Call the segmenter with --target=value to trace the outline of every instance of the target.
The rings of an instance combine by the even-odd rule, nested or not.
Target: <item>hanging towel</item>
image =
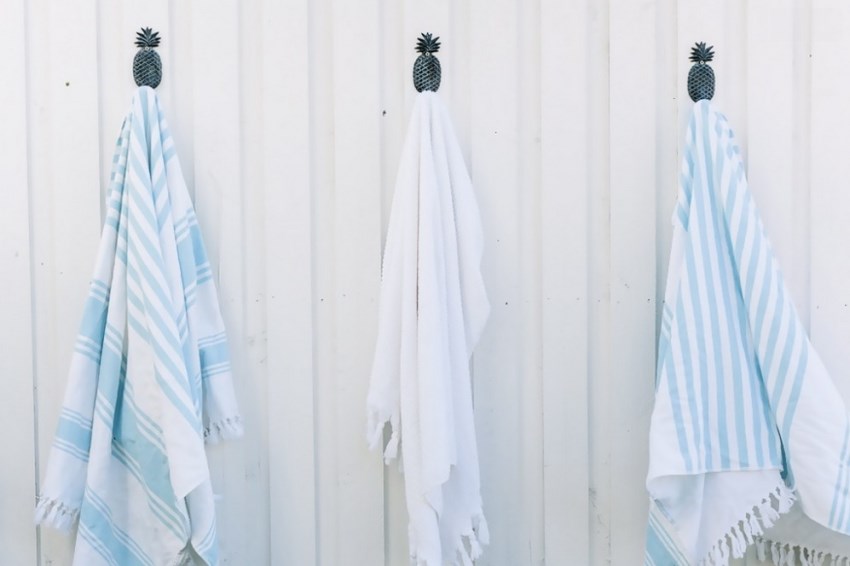
[[[399,454],[403,461],[411,559],[416,566],[470,565],[489,538],[482,507],[471,388],[470,358],[490,311],[480,270],[483,245],[482,227],[472,185],[447,111],[436,93],[426,91],[417,95],[399,166],[383,262],[378,335],[368,398],[369,439],[373,449],[381,446],[385,424],[389,422],[391,434],[384,453],[387,464]]]
[[[204,443],[241,435],[242,429],[232,386],[228,348],[209,263],[172,139],[156,93],[147,86],[136,91],[114,152],[105,221],[95,269],[71,363],[65,399],[36,511],[36,522],[66,530],[78,523],[73,564],[77,566],[175,565],[194,562],[211,566],[218,564],[214,506]]]
[[[647,484],[651,499],[645,563],[652,566],[726,565],[754,542],[760,554],[775,564],[846,564],[850,553],[850,426],[845,405],[808,338],[783,281],[748,186],[740,152],[726,118],[704,100],[694,106],[687,132],[678,202],[673,216],[674,232],[659,344],[655,405],[651,421],[649,470]]]

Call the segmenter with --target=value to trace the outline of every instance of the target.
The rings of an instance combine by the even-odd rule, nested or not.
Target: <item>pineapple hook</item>
[[[134,58],[133,63],[133,74],[135,81],[138,86],[148,86],[155,89],[160,83],[162,76],[162,64],[159,54],[153,50],[159,46],[160,40],[158,32],[153,32],[151,28],[142,28],[140,32],[137,32],[135,44],[139,49]]]
[[[438,52],[440,47],[439,37],[434,37],[429,33],[423,33],[421,37],[417,39],[416,51],[420,53],[415,62],[413,69],[413,79],[415,88],[418,92],[427,91],[437,91],[440,85],[441,79],[441,66],[439,60],[434,54]]]
[[[690,60],[694,63],[689,72],[687,85],[690,98],[695,102],[704,99],[710,100],[713,98],[715,89],[715,75],[708,63],[712,61],[714,56],[713,50],[713,46],[706,47],[705,42],[698,42],[691,50]]]

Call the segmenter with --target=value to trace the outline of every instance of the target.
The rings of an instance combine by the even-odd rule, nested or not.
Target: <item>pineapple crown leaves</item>
[[[421,37],[417,39],[416,51],[424,55],[429,55],[438,52],[440,47],[439,37],[432,37],[432,33],[423,33]]]
[[[141,31],[136,33],[136,38],[135,45],[141,49],[149,48],[150,49],[158,47],[160,42],[159,32],[153,32],[151,28],[142,28]]]
[[[706,47],[705,42],[698,42],[691,49],[690,61],[699,64],[705,64],[712,61],[714,57],[713,46]]]

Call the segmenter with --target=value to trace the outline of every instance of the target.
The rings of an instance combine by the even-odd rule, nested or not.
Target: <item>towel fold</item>
[[[651,501],[645,563],[658,566],[698,564],[726,565],[754,542],[761,555],[777,564],[846,564],[850,550],[850,426],[846,407],[808,338],[783,281],[747,184],[741,154],[726,118],[703,100],[694,106],[687,133],[678,201],[673,217],[674,232],[662,320],[656,383],[656,399],[651,422],[648,486]]]
[[[212,566],[218,563],[215,512],[204,443],[241,435],[242,427],[234,396],[227,343],[209,263],[173,143],[157,94],[147,86],[136,91],[116,145],[106,206],[106,217],[83,319],[72,358],[65,398],[36,510],[36,522],[66,530],[78,523],[73,565],[78,566],[171,565],[196,562]]]
[[[490,311],[480,271],[483,243],[482,229],[473,189],[447,111],[436,93],[426,91],[417,95],[399,167],[383,261],[378,335],[368,399],[370,445],[381,446],[385,424],[390,423],[391,434],[385,452],[387,463],[400,454],[403,459],[411,559],[419,566],[471,565],[489,539],[482,507],[471,388],[470,359]]]

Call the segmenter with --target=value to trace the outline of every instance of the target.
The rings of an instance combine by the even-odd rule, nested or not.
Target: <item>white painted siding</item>
[[[485,505],[493,540],[480,566],[639,564],[647,502],[644,488],[659,301],[663,293],[681,141],[691,103],[685,92],[688,48],[699,39],[716,45],[717,106],[727,113],[741,140],[753,189],[801,314],[841,390],[850,396],[850,253],[844,253],[850,240],[850,112],[845,43],[850,24],[850,5],[840,0],[431,0],[121,0],[0,0],[0,78],[0,376],[0,430],[4,431],[5,458],[0,467],[0,565],[69,565],[70,541],[29,521],[63,395],[66,371],[94,259],[113,144],[132,93],[133,33],[143,24],[161,31],[164,79],[160,89],[214,265],[236,366],[238,393],[247,421],[247,438],[213,450],[212,463],[225,565],[397,566],[406,564],[406,523],[400,477],[365,448],[365,397],[375,332],[381,252],[400,146],[414,94],[411,79],[415,37],[425,30],[442,36],[443,96],[453,114],[479,198],[487,240],[483,267],[494,311],[474,360],[474,386]]]

